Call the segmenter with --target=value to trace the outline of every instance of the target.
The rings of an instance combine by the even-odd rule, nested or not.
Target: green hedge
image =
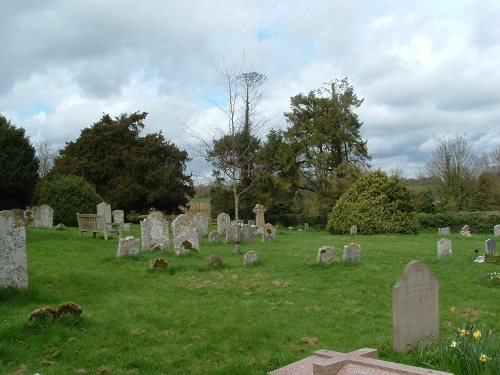
[[[323,216],[308,216],[301,214],[282,214],[280,215],[270,215],[267,217],[267,221],[272,224],[284,227],[303,227],[304,223],[308,223],[311,228],[325,229],[326,223]]]
[[[439,228],[450,227],[451,232],[459,232],[466,223],[470,228],[472,233],[481,233],[485,234],[489,233],[493,233],[493,227],[498,224],[500,224],[500,212],[459,212],[457,213],[446,213],[430,214],[420,213],[418,216],[420,223],[422,229],[433,229],[437,230]]]

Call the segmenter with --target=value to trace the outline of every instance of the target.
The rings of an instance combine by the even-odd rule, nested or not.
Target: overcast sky
[[[76,140],[82,130],[100,119],[104,112],[112,116],[139,111],[149,112],[143,135],[161,130],[166,138],[195,157],[188,145],[194,143],[187,130],[205,127],[221,119],[221,115],[204,97],[222,101],[224,97],[213,63],[240,63],[244,54],[246,70],[265,74],[269,80],[262,88],[264,96],[260,109],[264,115],[275,116],[270,127],[287,128],[283,113],[289,110],[292,96],[319,88],[326,82],[347,77],[357,94],[364,102],[357,112],[362,122],[361,135],[367,141],[373,167],[385,170],[402,169],[406,177],[415,176],[428,158],[438,137],[466,136],[479,154],[500,145],[500,1],[426,0],[287,0],[170,0],[0,0],[0,112],[17,127],[23,127],[33,143],[46,140],[61,148],[66,142]],[[210,169],[202,159],[196,158],[188,168],[197,177]]]

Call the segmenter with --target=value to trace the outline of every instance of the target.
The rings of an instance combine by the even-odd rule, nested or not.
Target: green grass
[[[319,348],[347,352],[365,347],[378,348],[381,359],[421,366],[415,356],[392,352],[392,288],[408,262],[415,259],[424,261],[440,282],[440,316],[443,336],[456,316],[479,321],[497,332],[500,327],[500,288],[484,285],[486,272],[498,271],[497,264],[474,264],[474,249],[483,249],[487,235],[474,235],[470,238],[452,234],[453,257],[437,260],[436,242],[440,239],[435,232],[417,235],[333,236],[326,232],[277,230],[277,241],[262,243],[259,236],[253,244],[242,243],[240,255],[233,253],[234,245],[221,242],[212,245],[205,237],[200,252],[177,257],[172,251],[141,252],[138,258],[116,258],[117,240],[115,235],[108,241],[85,234],[81,240],[75,227],[63,232],[31,228],[27,229],[29,289],[25,291],[0,290],[0,374],[142,374],[262,374],[306,357]],[[26,320],[31,311],[43,306],[56,307],[65,302],[75,302],[83,307],[83,319],[28,326]],[[357,264],[341,263],[343,246],[351,242],[362,244],[361,262]],[[325,245],[335,246],[335,262],[330,268],[316,264],[317,249]],[[261,254],[261,264],[243,267],[243,254],[251,249]],[[168,270],[149,270],[149,261],[160,256],[169,262]],[[205,259],[214,252],[223,258],[223,267],[205,268]],[[123,235],[140,237],[140,227],[135,225]]]

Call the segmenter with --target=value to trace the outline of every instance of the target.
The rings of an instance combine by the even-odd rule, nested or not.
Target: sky
[[[500,144],[500,2],[487,0],[224,0],[1,0],[0,5],[0,113],[18,127],[23,127],[33,144],[49,140],[56,150],[79,138],[80,131],[91,126],[105,114],[115,117],[123,113],[148,112],[142,135],[161,131],[167,140],[193,157],[186,170],[194,176],[195,184],[203,184],[210,167],[198,153],[199,145],[193,134],[202,134],[213,125],[228,123],[213,101],[224,107],[226,98],[221,78],[213,64],[243,65],[243,71],[255,71],[267,76],[259,109],[263,117],[271,118],[267,128],[284,129],[288,127],[283,113],[290,111],[290,98],[301,93],[306,94],[336,79],[347,78],[363,104],[356,111],[361,122],[361,138],[366,141],[373,169],[402,172],[404,177],[417,177],[440,139],[458,136],[466,137],[475,152],[485,154]]]

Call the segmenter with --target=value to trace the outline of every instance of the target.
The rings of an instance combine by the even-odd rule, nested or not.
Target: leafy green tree
[[[25,135],[25,130],[21,128],[17,128],[8,120],[0,114],[0,210],[27,207],[31,200],[38,178],[39,162],[35,155],[35,149],[28,139]]]
[[[194,189],[191,176],[185,174],[186,163],[189,159],[187,153],[165,140],[161,132],[140,136],[147,112],[129,114],[123,114],[113,119],[109,115],[105,115],[89,128],[84,129],[76,141],[67,143],[66,147],[60,151],[60,156],[56,158],[54,166],[49,174],[50,178],[71,174],[83,177],[96,187],[97,192],[113,207],[129,211],[145,212],[152,208],[169,213],[181,213],[181,207],[187,207],[190,197],[194,196]]]
[[[379,170],[365,175],[352,184],[337,202],[329,214],[327,229],[333,234],[344,234],[349,233],[351,226],[356,225],[360,233],[365,234],[388,233],[417,234],[419,229],[419,223],[412,204],[412,197],[410,192],[398,177],[389,177]]]
[[[293,177],[297,188],[314,192],[319,209],[325,216],[333,204],[342,194],[349,185],[360,176],[362,172],[370,166],[366,163],[371,159],[367,151],[366,142],[361,139],[360,128],[362,124],[354,111],[362,105],[364,99],[358,99],[352,86],[348,83],[347,79],[333,81],[326,87],[311,91],[308,95],[300,94],[291,98],[291,111],[284,114],[290,126],[285,133],[285,137],[294,157],[287,160],[294,165],[286,167],[287,171],[295,171],[299,175]]]
[[[77,213],[95,213],[97,204],[103,201],[103,198],[96,192],[95,187],[82,177],[71,175],[65,175],[60,178],[51,181],[47,181],[41,186],[39,196],[39,204],[47,204],[54,209],[54,221],[57,223],[62,223],[68,226],[77,226]]]

